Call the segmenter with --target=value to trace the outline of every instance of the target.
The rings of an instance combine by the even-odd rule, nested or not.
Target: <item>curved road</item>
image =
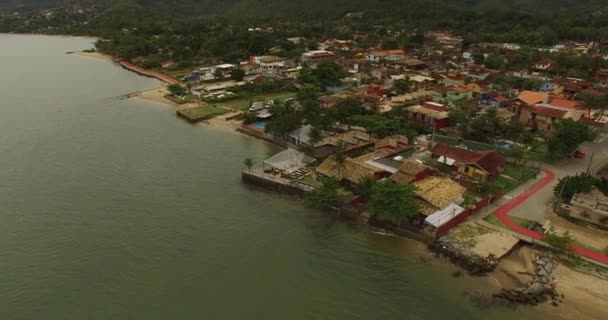
[[[500,221],[511,229],[523,235],[539,240],[543,240],[546,236],[542,234],[526,228],[513,221],[508,215],[508,213],[515,209],[535,194],[548,185],[555,179],[556,175],[553,171],[545,168],[541,168],[545,176],[528,189],[498,208],[494,213]],[[608,256],[577,246],[571,245],[572,250],[580,255],[608,265]]]

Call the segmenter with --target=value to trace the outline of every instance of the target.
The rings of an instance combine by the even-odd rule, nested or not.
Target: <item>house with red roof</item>
[[[448,116],[449,118],[449,112],[447,108],[443,105],[438,103],[432,102],[426,102],[421,105],[417,105],[411,106],[407,108],[408,114],[408,119],[428,126],[433,127],[438,130],[447,127],[449,124]]]
[[[507,107],[508,105],[509,99],[497,92],[492,92],[488,93],[485,93],[481,95],[480,103],[487,106],[499,108]]]
[[[551,130],[556,122],[562,119],[571,119],[578,122],[584,114],[585,111],[571,108],[559,106],[547,103],[540,103],[530,106],[523,107],[520,111],[519,121],[525,125],[533,129]]]
[[[462,148],[441,143],[437,143],[431,150],[432,158],[439,162],[452,167],[454,173],[469,181],[484,182],[493,179],[499,175],[502,171],[505,164],[505,158],[500,154],[493,150],[473,151]]]

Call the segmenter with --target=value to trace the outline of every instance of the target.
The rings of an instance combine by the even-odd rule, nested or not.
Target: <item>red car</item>
[[[580,150],[576,150],[573,155],[574,158],[582,159],[585,158],[586,154],[585,152],[579,149]]]

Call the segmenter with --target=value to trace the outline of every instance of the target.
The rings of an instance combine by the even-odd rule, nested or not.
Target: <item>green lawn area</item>
[[[530,228],[535,222],[535,221],[525,219],[516,217],[508,217],[516,223],[526,228]],[[490,223],[499,227],[505,228],[509,229],[493,214],[490,215],[484,219],[485,221]]]
[[[506,164],[504,167],[504,171],[501,173],[503,174],[511,177],[517,180],[524,181],[534,177],[539,171],[540,170],[536,167],[532,167],[528,166],[523,171],[521,166],[516,166],[512,164]],[[523,175],[523,180],[522,177],[522,173]]]
[[[312,186],[319,187],[321,186],[321,182],[314,179],[312,174],[309,174],[305,176],[299,181],[301,182]]]
[[[503,193],[506,193],[510,191],[520,184],[520,182],[502,176],[498,176],[495,181],[500,186]]]
[[[399,155],[401,156],[405,159],[407,159],[409,158],[417,152],[417,148],[413,148]]]
[[[167,99],[177,104],[183,104],[191,102],[196,100],[196,97],[192,95],[186,95],[183,100],[174,95],[171,94],[163,96]]]
[[[184,109],[180,112],[192,120],[200,120],[209,119],[214,117],[220,115],[230,112],[229,110],[219,107],[215,105],[209,105],[205,106],[199,107]]]
[[[260,101],[279,100],[283,100],[297,96],[295,92],[275,92],[277,93],[251,94],[243,94],[240,98],[229,100],[222,102],[224,104],[236,107],[242,110],[248,109],[251,101]]]

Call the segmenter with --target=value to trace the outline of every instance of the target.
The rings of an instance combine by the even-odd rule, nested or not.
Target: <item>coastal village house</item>
[[[398,168],[397,172],[393,174],[389,179],[400,184],[409,184],[423,179],[433,174],[434,170],[430,167],[417,160],[407,160],[401,164]]]
[[[305,62],[309,62],[314,63],[333,59],[335,56],[334,52],[323,50],[315,50],[303,53],[301,59]]]
[[[412,184],[417,188],[416,193],[420,209],[420,213],[427,216],[439,210],[442,210],[452,204],[459,204],[463,202],[463,196],[466,190],[466,188],[448,177],[434,176],[430,176],[426,178],[415,182]]]
[[[432,102],[425,102],[424,104],[420,105],[411,106],[407,108],[408,114],[408,118],[413,121],[432,127],[436,129],[441,129],[447,127],[449,124],[448,118],[449,116],[449,112],[447,108],[443,105],[438,103]]]
[[[497,152],[493,150],[485,151],[472,151],[438,142],[431,150],[432,158],[453,168],[453,172],[458,175],[462,176],[469,181],[484,182],[494,178],[499,175],[502,170],[505,163],[505,158]]]
[[[446,98],[449,103],[453,103],[459,101],[472,99],[473,97],[473,88],[466,86],[457,86],[459,87],[454,87],[447,90],[447,93]]]
[[[351,185],[355,185],[361,181],[365,177],[372,177],[375,181],[387,176],[387,173],[383,170],[352,158],[346,158],[343,164],[339,164],[335,156],[331,156],[326,159],[317,167],[316,172],[319,175],[327,177],[335,177],[344,182]]]
[[[608,198],[600,191],[596,188],[593,188],[591,192],[587,193],[581,193],[575,194],[569,204],[562,204],[559,209],[559,213],[563,214],[575,219],[598,225],[604,225],[608,224]]]
[[[327,137],[316,144],[310,155],[319,161],[322,161],[334,153],[340,148],[342,148],[342,152],[346,155],[348,155],[358,151],[373,148],[375,141],[371,136],[371,135],[365,132],[357,130],[353,130]]]

